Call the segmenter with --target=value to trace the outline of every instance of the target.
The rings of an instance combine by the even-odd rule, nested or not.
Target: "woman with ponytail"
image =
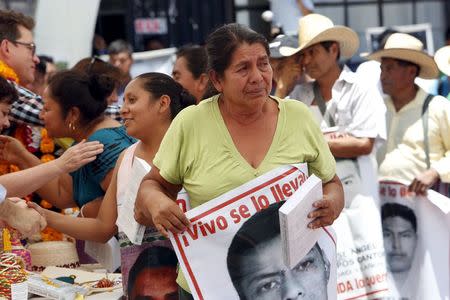
[[[173,261],[176,257],[171,248],[170,242],[166,239],[153,227],[147,227],[142,241],[131,241],[123,231],[121,227],[117,228],[116,221],[120,209],[120,215],[124,214],[125,206],[131,207],[131,217],[133,213],[134,203],[123,204],[128,200],[134,201],[139,185],[135,182],[140,182],[144,175],[151,169],[153,159],[166,132],[175,116],[186,107],[196,103],[195,98],[191,95],[169,76],[159,73],[147,73],[139,76],[130,82],[125,89],[124,98],[121,114],[127,133],[139,141],[123,152],[119,158],[113,173],[111,183],[107,191],[98,214],[96,218],[90,218],[76,219],[34,206],[44,216],[50,226],[75,238],[100,242],[106,242],[119,231],[122,263],[121,268],[123,278],[124,294],[130,299],[141,299],[138,297],[151,297],[155,295],[166,295],[166,299],[177,299],[176,269]],[[145,261],[152,264],[143,267],[139,262],[138,256],[147,248]]]
[[[49,136],[53,138],[68,137],[78,143],[84,140],[91,141],[98,141],[104,145],[104,151],[98,155],[97,159],[74,171],[69,174],[63,174],[45,185],[37,191],[40,196],[58,208],[68,208],[78,206],[84,216],[96,217],[103,197],[110,183],[116,162],[121,152],[136,141],[126,134],[124,127],[118,122],[103,115],[107,105],[107,98],[115,87],[114,80],[109,77],[100,75],[87,75],[74,71],[66,71],[57,74],[50,80],[48,88],[44,92],[44,106],[40,116],[44,122]],[[3,158],[14,164],[18,165],[20,169],[30,168],[41,163],[39,159],[30,153],[18,142],[12,140],[5,145],[2,153]]]

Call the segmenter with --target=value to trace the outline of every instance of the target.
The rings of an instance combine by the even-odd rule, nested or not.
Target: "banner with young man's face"
[[[387,275],[389,287],[388,295],[389,299],[445,299],[449,294],[449,223],[450,199],[430,189],[426,197],[420,197],[408,192],[408,186],[395,182],[385,182],[380,182],[381,217],[385,252],[388,271]]]
[[[313,241],[313,246],[294,268],[287,268],[283,261],[278,208],[307,180],[308,173],[306,164],[280,167],[253,180],[186,213],[191,222],[191,227],[183,233],[171,236],[171,240],[192,293],[195,299],[294,299],[298,297],[319,300],[336,298],[336,277],[335,238],[332,228],[321,228],[318,241]]]
[[[377,178],[371,175],[372,165],[369,157],[360,157],[356,159],[336,159],[336,172],[342,183],[344,191],[345,207],[332,226],[336,233],[337,237],[337,299],[360,299],[374,297],[383,297],[388,290],[386,265],[378,201],[376,196],[377,190]]]

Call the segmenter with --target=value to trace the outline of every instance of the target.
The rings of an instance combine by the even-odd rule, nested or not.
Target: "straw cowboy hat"
[[[418,76],[425,79],[432,79],[437,78],[439,74],[439,70],[433,58],[424,51],[423,50],[423,43],[418,39],[408,34],[402,33],[393,33],[387,40],[384,48],[367,56],[367,59],[379,61],[383,58],[392,58],[407,61],[415,64],[420,67],[420,72]]]
[[[310,14],[299,19],[299,34],[298,41],[299,45],[298,48],[286,47],[280,47],[280,53],[284,56],[290,56],[298,52],[315,44],[327,41],[334,41],[339,43],[341,57],[346,58],[350,58],[356,52],[359,47],[359,38],[355,31],[347,27],[334,25],[330,19],[320,14]]]
[[[450,76],[450,45],[440,48],[435,54],[434,59],[439,68],[442,72],[448,76]]]

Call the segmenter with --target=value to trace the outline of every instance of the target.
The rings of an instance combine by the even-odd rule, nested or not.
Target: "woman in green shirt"
[[[165,136],[154,160],[154,168],[144,177],[137,199],[135,212],[138,222],[149,225],[153,225],[166,236],[168,231],[178,233],[189,227],[189,221],[173,200],[183,185],[189,195],[192,208],[197,206],[237,187],[279,166],[304,162],[308,164],[309,171],[323,180],[323,199],[314,203],[315,210],[308,215],[312,220],[308,227],[315,228],[331,225],[338,216],[344,205],[342,185],[335,173],[335,162],[321,133],[307,107],[298,101],[281,99],[269,96],[272,79],[272,70],[269,63],[268,43],[263,36],[240,24],[228,24],[218,29],[209,36],[206,47],[208,53],[209,77],[219,94],[183,111],[175,118]],[[177,281],[181,287],[181,297],[189,300],[188,288],[182,274]]]

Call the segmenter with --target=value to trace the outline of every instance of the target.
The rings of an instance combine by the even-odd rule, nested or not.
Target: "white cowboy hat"
[[[439,70],[433,58],[424,51],[423,50],[423,43],[418,39],[408,34],[402,33],[394,33],[388,38],[384,47],[382,50],[376,51],[366,57],[367,59],[379,61],[383,58],[392,58],[407,61],[415,64],[420,67],[420,72],[418,76],[425,79],[432,79],[437,78],[439,74]]]
[[[334,41],[339,43],[341,57],[346,58],[350,58],[356,52],[359,47],[359,38],[355,31],[345,26],[334,25],[330,19],[320,14],[310,14],[299,19],[299,48],[285,47],[280,47],[280,53],[284,56],[290,56],[317,43],[328,41]]]
[[[435,54],[434,59],[439,68],[442,72],[448,76],[450,76],[450,45],[440,48]]]

